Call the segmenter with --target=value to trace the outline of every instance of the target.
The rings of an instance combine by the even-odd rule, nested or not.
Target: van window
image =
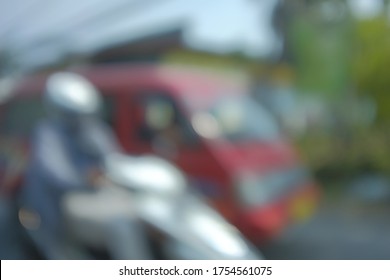
[[[185,117],[180,111],[173,99],[168,96],[161,93],[147,93],[139,95],[137,99],[137,103],[141,112],[140,126],[137,137],[142,141],[150,143],[159,139],[164,139],[178,146],[190,146],[194,144],[195,140],[195,134]]]
[[[206,108],[194,109],[192,122],[197,133],[208,138],[222,138],[233,142],[250,140],[271,141],[280,138],[280,133],[278,125],[268,111],[249,97],[244,95],[231,95],[227,94],[222,97],[212,101]]]
[[[6,135],[23,136],[27,136],[31,134],[39,121],[46,117],[46,109],[42,98],[38,97],[29,97],[27,98],[17,98],[4,105],[3,109],[0,116],[0,133]],[[105,96],[103,100],[103,105],[100,114],[104,121],[111,126],[114,126],[115,100],[111,97]]]
[[[105,121],[110,127],[114,127],[115,119],[116,106],[115,105],[115,99],[111,96],[104,94],[102,94],[103,98],[103,102],[102,107],[100,114],[104,122]]]
[[[38,122],[41,119],[45,116],[45,110],[44,105],[41,98],[31,97],[30,98],[14,99],[4,106],[4,110],[1,116],[0,132],[5,135],[24,136],[30,135]]]

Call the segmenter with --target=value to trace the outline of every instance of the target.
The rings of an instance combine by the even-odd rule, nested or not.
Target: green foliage
[[[353,65],[353,80],[359,93],[369,95],[377,101],[378,107],[378,121],[382,123],[390,121],[390,79],[389,75],[390,59],[390,29],[388,19],[382,16],[373,19],[362,21],[356,23],[354,56]]]
[[[294,54],[294,61],[297,71],[297,83],[299,88],[309,92],[320,92],[332,98],[336,97],[345,90],[350,80],[350,63],[351,26],[348,17],[339,22],[335,23],[327,22],[319,18],[318,14],[312,14],[297,16],[292,22],[289,33],[292,50]]]
[[[336,135],[320,133],[308,135],[297,143],[302,155],[311,168],[318,174],[329,179],[343,179],[366,172],[380,172],[386,174],[390,174],[390,126],[384,124],[384,126],[368,129],[357,129],[349,132],[342,136],[340,134]]]
[[[334,104],[340,104],[344,113],[334,117],[339,127],[330,132],[318,131],[307,135],[299,140],[298,144],[305,159],[315,172],[327,178],[348,178],[366,172],[379,172],[390,174],[390,55],[390,17],[383,13],[375,18],[363,20],[354,19],[346,13],[344,18],[336,23],[324,21],[315,10],[312,4],[299,5],[300,9],[289,26],[288,38],[294,58],[293,63],[296,70],[297,84],[300,89],[306,92],[317,92],[326,97],[331,98]],[[368,97],[376,103],[377,107],[376,124],[364,127],[361,121],[347,122],[354,112],[353,105],[346,101],[347,96]]]

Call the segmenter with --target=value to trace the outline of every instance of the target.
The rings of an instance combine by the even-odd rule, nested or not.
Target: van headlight
[[[243,175],[238,178],[236,185],[236,190],[241,203],[246,206],[257,206],[265,204],[284,196],[291,192],[294,189],[304,184],[310,177],[306,169],[298,165],[297,167],[285,170],[277,171],[259,176],[248,174]]]
[[[237,181],[235,185],[237,196],[238,194],[239,201],[242,205],[250,207],[256,206],[263,205],[269,202],[272,198],[272,190],[265,181],[255,176],[241,176]]]

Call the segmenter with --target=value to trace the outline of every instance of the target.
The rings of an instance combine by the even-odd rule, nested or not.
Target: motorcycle
[[[182,172],[167,161],[154,156],[142,156],[136,157],[120,154],[106,155],[104,162],[104,181],[98,191],[102,202],[101,216],[105,215],[113,209],[104,203],[114,194],[120,198],[115,204],[120,211],[129,211],[137,220],[146,236],[143,235],[151,249],[153,259],[246,259],[262,259],[263,257],[259,251],[242,236],[240,232],[226,221],[219,213],[206,203],[205,199],[189,187],[188,181]],[[80,248],[92,248],[96,251],[104,250],[100,228],[95,228],[85,219],[81,218],[77,220],[68,220],[69,236],[85,236],[65,247],[70,250],[81,252]],[[42,237],[38,236],[34,231],[25,227],[30,238],[38,247],[47,246],[43,251],[50,252],[51,249]],[[78,211],[75,216],[80,217],[80,213],[88,210],[75,198],[73,202],[69,203],[71,211]],[[80,254],[75,258],[85,258],[84,254]],[[49,254],[49,258],[54,256]]]

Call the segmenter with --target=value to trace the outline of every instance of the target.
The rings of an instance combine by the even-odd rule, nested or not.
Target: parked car
[[[255,102],[250,99],[248,85],[233,78],[208,72],[203,70],[169,66],[120,64],[116,65],[92,66],[74,71],[85,76],[100,90],[104,97],[104,108],[102,112],[104,118],[114,129],[125,151],[131,154],[155,154],[168,159],[184,171],[192,180],[192,186],[207,196],[211,204],[253,241],[260,242],[274,237],[288,225],[307,218],[312,214],[319,200],[319,190],[291,143],[283,137],[272,117]],[[13,91],[13,99],[0,109],[0,135],[12,140],[18,152],[8,153],[5,162],[11,162],[17,158],[20,167],[28,157],[28,140],[35,123],[44,113],[42,96],[47,75],[42,73],[25,76]],[[0,166],[3,172],[10,168],[6,163]],[[23,169],[12,169],[22,177]]]

